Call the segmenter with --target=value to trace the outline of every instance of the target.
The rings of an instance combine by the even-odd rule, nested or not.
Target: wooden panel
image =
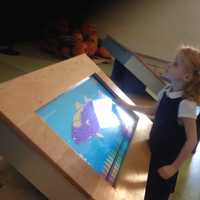
[[[41,192],[49,199],[65,200],[67,196],[69,199],[83,200],[87,200],[89,197],[84,194],[83,192],[79,192],[75,186],[73,185],[57,170],[41,155],[39,154],[33,149],[19,138],[11,128],[0,122],[1,137],[0,142],[0,151],[13,166]]]

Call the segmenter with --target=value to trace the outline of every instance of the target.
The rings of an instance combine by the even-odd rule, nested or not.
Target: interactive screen
[[[99,174],[101,174],[107,180],[113,184],[115,181],[133,135],[137,122],[137,117],[133,112],[133,115],[128,113],[115,103],[115,98],[109,90],[101,81],[94,76],[92,76],[80,82],[76,86],[57,97],[46,105],[37,110],[37,113],[59,137],[63,139],[67,145],[69,145],[73,151],[93,169]]]

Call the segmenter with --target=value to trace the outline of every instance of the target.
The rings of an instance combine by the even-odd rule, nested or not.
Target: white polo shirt
[[[185,99],[184,99],[180,102],[178,112],[178,117],[180,117],[191,118],[196,119],[199,112],[200,111],[198,107],[197,108],[197,103],[193,101]],[[171,85],[168,85],[164,87],[158,94],[159,101],[160,101],[165,91],[168,97],[172,99],[174,98],[178,98],[183,96],[183,91],[171,91]]]

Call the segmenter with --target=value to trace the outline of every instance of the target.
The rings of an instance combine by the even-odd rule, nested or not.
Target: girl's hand
[[[176,169],[175,166],[171,164],[172,165],[166,165],[158,169],[158,172],[161,177],[166,180],[170,178],[176,174],[178,170],[177,171],[177,167]]]

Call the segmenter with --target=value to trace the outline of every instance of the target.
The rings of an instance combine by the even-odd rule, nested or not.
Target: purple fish
[[[75,143],[79,144],[85,142],[92,137],[96,136],[98,133],[100,128],[96,114],[95,115],[93,104],[91,100],[84,105],[83,110],[80,114],[80,126],[78,127],[73,124],[72,137],[75,142]]]

